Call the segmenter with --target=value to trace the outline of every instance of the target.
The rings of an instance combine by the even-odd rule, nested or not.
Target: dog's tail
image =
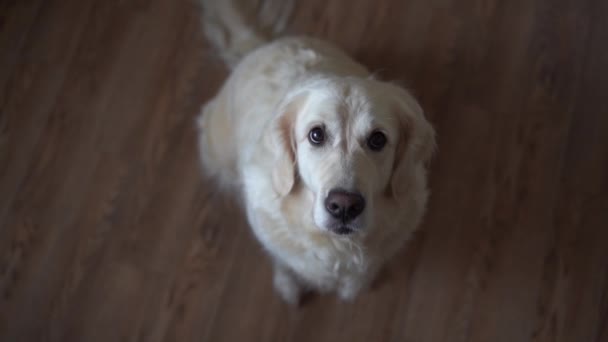
[[[294,0],[196,0],[200,3],[203,12],[202,19],[203,29],[207,38],[217,50],[224,61],[230,68],[234,67],[243,56],[265,43],[284,30],[293,9]]]

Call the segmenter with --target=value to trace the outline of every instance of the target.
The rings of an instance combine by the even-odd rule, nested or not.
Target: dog
[[[245,25],[245,21],[235,9],[226,3],[212,1],[203,5],[204,14],[225,25],[221,30],[207,30],[208,35],[234,69],[215,97],[205,104],[198,119],[199,149],[205,173],[239,195],[254,235],[268,253],[273,264],[275,289],[287,303],[297,304],[305,291],[334,292],[343,300],[351,300],[368,287],[380,269],[404,244],[417,228],[424,214],[429,192],[427,184],[427,167],[435,148],[435,132],[416,99],[402,87],[378,80],[368,70],[331,43],[310,37],[288,37],[267,41]],[[223,32],[221,38],[208,32]]]

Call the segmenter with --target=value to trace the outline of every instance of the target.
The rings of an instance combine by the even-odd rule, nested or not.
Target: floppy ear
[[[272,172],[272,180],[275,191],[281,196],[289,194],[295,184],[296,178],[296,143],[293,135],[295,120],[301,104],[300,98],[289,102],[285,105],[280,106],[279,115],[274,118],[270,125],[271,131],[271,144],[270,148],[273,153],[274,164]]]
[[[435,131],[425,116],[422,109],[416,100],[405,90],[396,86],[391,85],[394,91],[396,104],[394,109],[399,119],[399,139],[395,153],[395,160],[390,184],[392,195],[398,197],[408,191],[409,186],[408,181],[413,177],[408,177],[408,173],[420,172],[419,170],[427,166],[436,148],[435,135]]]

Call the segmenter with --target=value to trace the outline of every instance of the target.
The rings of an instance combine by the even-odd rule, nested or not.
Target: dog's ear
[[[396,147],[394,164],[390,184],[390,192],[394,197],[398,197],[408,191],[408,185],[407,180],[413,177],[408,177],[407,173],[412,172],[419,172],[427,166],[436,148],[435,132],[432,126],[426,118],[419,104],[410,93],[403,89],[394,85],[390,85],[394,99],[394,104],[393,108],[399,120],[399,140]]]
[[[273,152],[274,164],[272,172],[272,180],[275,191],[281,196],[289,194],[294,186],[297,178],[296,157],[296,143],[294,137],[294,129],[295,121],[301,106],[302,99],[299,97],[279,106],[279,114],[275,117],[271,123],[271,145],[270,147]]]

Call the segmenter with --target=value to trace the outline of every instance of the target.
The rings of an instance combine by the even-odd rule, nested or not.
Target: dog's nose
[[[365,200],[360,194],[339,189],[332,189],[325,200],[325,207],[329,214],[335,218],[341,219],[345,222],[349,222],[358,216],[365,209]]]

